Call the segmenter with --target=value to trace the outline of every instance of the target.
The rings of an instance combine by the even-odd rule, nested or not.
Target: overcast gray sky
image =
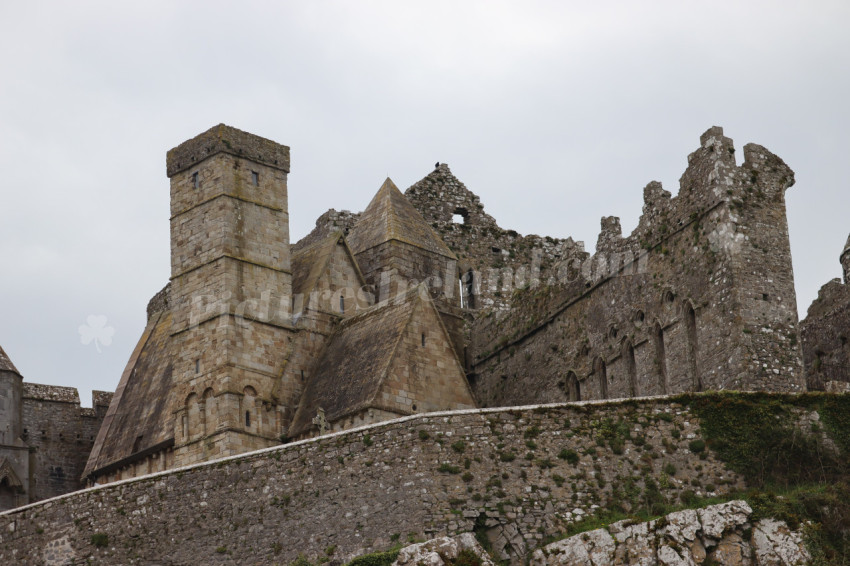
[[[796,171],[797,184],[786,194],[800,314],[804,315],[821,284],[840,275],[838,256],[849,232],[846,164],[850,149],[847,134],[850,98],[850,5],[846,2],[602,2],[218,2],[18,2],[0,0],[0,342],[28,381],[79,387],[84,406],[90,404],[90,389],[113,390],[145,323],[145,305],[169,278],[169,193],[164,152],[221,121],[292,147],[289,189],[292,241],[306,234],[326,208],[362,210],[388,174],[402,190],[431,171],[434,161],[446,162],[504,228],[595,243],[601,215],[619,215],[626,234],[634,228],[641,210],[643,185],[656,179],[675,195],[688,153],[697,148],[699,135],[711,125],[721,125],[739,149],[749,142],[762,143]],[[115,332],[110,345],[83,344],[78,329],[90,315],[102,315]]]

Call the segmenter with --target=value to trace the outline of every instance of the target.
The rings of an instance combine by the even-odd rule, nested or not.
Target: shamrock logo
[[[109,346],[115,333],[115,329],[111,326],[107,326],[107,317],[103,315],[89,315],[86,319],[86,325],[79,326],[78,331],[80,335],[82,344],[87,345],[94,341],[98,353],[101,353],[100,345]]]

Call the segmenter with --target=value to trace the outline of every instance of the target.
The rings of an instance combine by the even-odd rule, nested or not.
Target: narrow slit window
[[[340,312],[343,313],[345,312],[344,296],[340,296],[339,300],[339,304]]]
[[[256,171],[251,171],[251,176],[252,184],[255,186],[259,186],[259,173]]]
[[[198,187],[199,189],[199,174],[198,172],[194,172],[191,177],[192,181],[193,188],[197,189]]]
[[[251,425],[251,416],[250,411],[246,411],[245,416],[245,425],[246,427],[250,427]]]
[[[422,333],[421,336],[421,344],[423,348],[425,345],[426,337],[424,333]]]
[[[200,362],[198,358],[195,362],[195,372],[196,374],[200,372]]]

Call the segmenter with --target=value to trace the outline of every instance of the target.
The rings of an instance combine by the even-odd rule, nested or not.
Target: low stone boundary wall
[[[564,532],[566,525],[591,513],[599,506],[628,506],[659,496],[671,502],[690,490],[697,494],[720,493],[743,487],[742,481],[711,456],[700,441],[699,423],[688,408],[669,398],[647,398],[613,402],[591,402],[426,414],[409,417],[194,466],[100,486],[0,514],[0,564],[46,564],[87,563],[100,564],[287,564],[301,553],[312,559],[325,556],[340,560],[407,541],[474,530],[487,532],[495,551],[505,556],[525,556],[548,535]]]

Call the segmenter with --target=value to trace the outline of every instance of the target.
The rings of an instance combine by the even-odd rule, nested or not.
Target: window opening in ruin
[[[194,172],[191,177],[192,179],[193,188],[197,189],[198,187],[199,189],[199,174],[198,172]]]
[[[303,382],[305,378],[304,374],[304,370],[301,370],[300,373],[301,381]]]
[[[412,410],[415,411],[417,410],[417,405],[413,404],[412,406]]]
[[[251,176],[252,184],[255,186],[259,186],[259,173],[255,171],[251,171]]]
[[[666,354],[665,350],[663,330],[660,325],[656,325],[653,334],[655,345],[655,360],[657,367],[661,394],[665,395],[668,394],[668,389],[666,365]]]
[[[143,437],[143,435],[139,435],[141,436],[137,436],[134,442],[132,453],[137,453],[140,449]]]
[[[183,415],[182,420],[182,425],[183,437],[184,439],[188,439],[189,435],[188,424],[188,417],[187,415]]]
[[[581,401],[580,385],[577,376],[574,372],[570,371],[567,376],[566,382],[568,397],[569,401]]]
[[[674,301],[674,295],[671,290],[670,292],[669,290],[664,293],[663,298],[663,302],[664,302],[668,304],[672,304]]]
[[[769,295],[767,293],[763,293],[765,294],[762,294],[762,300],[767,301],[769,300]]]
[[[471,309],[475,309],[475,297],[474,290],[475,292],[474,272],[470,269],[462,278],[463,286],[462,295],[465,299],[465,308]]]
[[[601,396],[604,400],[608,398],[607,370],[605,362],[601,358],[597,358],[594,364],[594,370],[598,376]]]
[[[200,369],[199,362],[200,364],[199,359],[196,359],[195,364],[195,372],[196,374],[199,373],[199,367]]]
[[[497,247],[491,247],[491,251],[495,254],[501,254],[501,249]]]
[[[425,346],[425,342],[426,338],[424,333],[422,333],[421,336],[421,346],[423,347]]]
[[[468,211],[464,208],[460,207],[455,209],[452,218],[452,222],[456,224],[467,224],[468,220]]]
[[[339,299],[339,304],[340,312],[343,313],[345,312],[344,298],[345,297],[341,295]]]
[[[245,416],[245,425],[246,427],[250,427],[251,425],[251,416],[250,411],[246,411]]]
[[[688,304],[685,313],[685,319],[687,330],[688,352],[690,375],[693,387],[695,391],[702,391],[703,387],[700,376],[698,372],[697,355],[698,357],[696,320],[695,311],[692,305]]]
[[[634,347],[629,343],[626,349],[626,358],[629,387],[629,393],[630,397],[636,397],[638,393],[636,363]]]

